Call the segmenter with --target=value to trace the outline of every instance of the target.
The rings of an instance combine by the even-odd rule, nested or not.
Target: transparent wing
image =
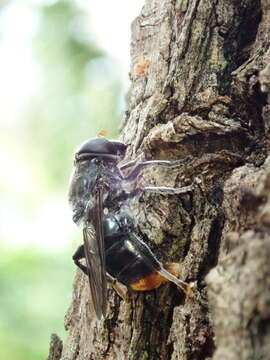
[[[88,217],[89,221],[83,230],[83,235],[85,254],[87,268],[89,269],[88,277],[94,309],[99,320],[103,314],[104,318],[106,314],[107,296],[107,288],[106,271],[105,256],[104,241],[102,217],[103,217],[102,190],[98,189],[95,196],[93,206],[89,211]]]

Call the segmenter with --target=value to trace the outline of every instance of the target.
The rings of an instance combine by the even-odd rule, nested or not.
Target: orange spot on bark
[[[149,71],[149,67],[150,61],[146,59],[142,59],[142,60],[135,64],[133,68],[133,72],[136,77],[145,76],[147,75]]]

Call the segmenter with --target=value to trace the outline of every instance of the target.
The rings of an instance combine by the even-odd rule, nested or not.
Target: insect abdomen
[[[115,239],[115,243],[108,249],[106,249],[106,268],[107,272],[119,281],[124,284],[128,286],[147,276],[155,272],[155,269],[151,263],[151,259],[145,262],[145,255],[141,253],[140,249],[135,246],[129,238],[122,238]],[[106,238],[105,240],[105,247],[106,245]]]
[[[141,284],[142,279],[146,279],[147,284],[153,277],[161,267],[161,265],[150,250],[142,240],[135,235],[132,221],[126,216],[124,216],[119,219],[112,215],[106,215],[103,220],[106,263],[106,271],[112,276],[125,285],[133,287],[137,284],[142,290],[148,290],[144,287],[149,285]],[[159,287],[154,285],[151,288]]]

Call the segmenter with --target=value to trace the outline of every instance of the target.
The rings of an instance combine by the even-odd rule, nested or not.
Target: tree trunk
[[[87,279],[79,270],[75,278],[73,300],[64,322],[69,334],[62,352],[62,360],[105,359],[179,359],[218,359],[270,359],[270,237],[270,159],[268,158],[270,113],[270,0],[147,0],[140,16],[132,23],[131,72],[132,85],[128,97],[128,106],[120,137],[128,146],[127,161],[143,153],[144,159],[183,159],[183,165],[175,170],[147,168],[138,183],[179,187],[193,183],[193,194],[169,195],[142,194],[131,206],[142,236],[161,261],[180,261],[183,279],[197,283],[193,298],[187,298],[173,285],[166,285],[157,290],[145,293],[131,292],[127,302],[122,301],[113,290],[109,290],[109,308],[106,320],[97,321],[89,309],[89,293]]]

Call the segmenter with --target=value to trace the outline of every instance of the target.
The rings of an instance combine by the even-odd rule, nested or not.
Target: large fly
[[[181,194],[192,190],[192,185],[179,188],[163,187],[136,187],[131,191],[126,191],[126,184],[132,184],[145,166],[153,165],[157,166],[174,167],[181,165],[181,161],[169,161],[155,160],[139,162],[132,161],[119,167],[119,163],[125,155],[126,146],[123,142],[108,140],[103,137],[99,137],[87,141],[81,145],[75,154],[74,171],[71,180],[69,192],[69,199],[73,212],[73,220],[83,228],[83,244],[77,250],[73,256],[74,262],[88,277],[94,308],[98,319],[106,316],[107,294],[107,282],[111,283],[122,297],[121,289],[117,287],[117,282],[137,291],[152,290],[167,281],[173,282],[187,294],[191,293],[192,284],[188,284],[179,278],[177,263],[163,264],[155,256],[150,249],[137,234],[136,227],[133,219],[127,211],[128,201],[142,192],[152,192],[164,194]],[[124,176],[122,171],[130,168],[128,175]],[[80,261],[85,258],[85,264]]]

